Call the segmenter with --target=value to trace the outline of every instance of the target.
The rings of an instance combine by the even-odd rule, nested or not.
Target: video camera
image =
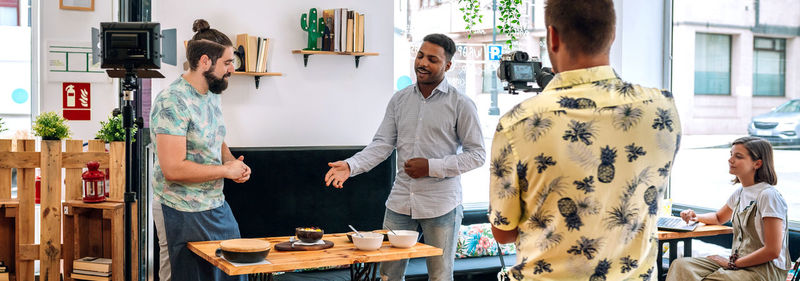
[[[526,52],[520,51],[517,51],[501,55],[501,62],[497,72],[498,78],[509,83],[504,89],[508,90],[509,94],[517,94],[516,90],[541,92],[555,75],[549,67],[542,68],[541,60],[537,57],[530,58]],[[540,88],[535,88],[528,85],[531,82],[536,82]]]

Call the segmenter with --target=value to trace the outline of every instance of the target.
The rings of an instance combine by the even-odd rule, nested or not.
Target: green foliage
[[[107,143],[117,141],[125,141],[125,130],[124,130],[122,117],[123,116],[119,115],[109,117],[108,121],[100,121],[101,129],[97,133],[95,138],[102,140]],[[132,136],[136,133],[137,129],[135,126],[131,130],[131,134]],[[135,142],[135,138],[132,137],[130,141]]]
[[[3,118],[0,118],[0,133],[1,133],[8,130],[9,129],[5,128],[5,121],[4,123]]]
[[[510,51],[512,48],[512,43],[517,40],[517,34],[523,31],[519,20],[521,15],[519,11],[522,1],[523,0],[498,0],[498,9],[500,12],[500,16],[497,21],[501,23],[497,27],[499,33],[504,34],[510,37],[506,42]]]
[[[496,26],[498,33],[507,35],[510,38],[504,42],[508,45],[509,50],[513,49],[512,43],[516,41],[519,34],[524,31],[520,21],[521,14],[519,10],[522,4],[522,0],[497,0],[497,10],[501,13],[497,19],[498,25]],[[480,0],[458,0],[460,7],[459,9],[462,13],[462,18],[466,24],[465,29],[469,38],[471,38],[471,34],[475,32],[473,29],[477,23],[482,23],[482,15],[479,14],[480,8]]]
[[[44,140],[59,140],[69,138],[71,134],[70,129],[67,125],[65,119],[53,111],[41,113],[35,120],[32,128],[36,136],[40,136]]]
[[[468,38],[471,38],[472,33],[474,33],[473,29],[477,23],[482,23],[483,15],[480,15],[480,0],[457,0],[460,6],[459,10],[463,13],[462,18],[466,24],[465,29],[467,33]]]

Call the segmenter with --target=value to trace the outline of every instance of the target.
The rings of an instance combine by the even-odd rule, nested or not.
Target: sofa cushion
[[[488,223],[478,223],[480,224],[462,225],[460,227],[455,257],[458,258],[493,256],[498,255],[498,247],[491,231],[491,225]],[[514,244],[504,244],[499,247],[502,249],[504,255],[511,255],[517,253]]]

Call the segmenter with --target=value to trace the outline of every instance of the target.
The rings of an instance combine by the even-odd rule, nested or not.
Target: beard
[[[230,73],[225,74],[221,78],[217,78],[213,73],[213,67],[209,70],[204,72],[203,74],[208,84],[209,91],[215,94],[220,94],[228,87],[228,81],[224,78],[230,77]]]

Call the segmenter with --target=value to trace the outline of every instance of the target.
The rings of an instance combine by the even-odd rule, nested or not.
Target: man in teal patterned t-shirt
[[[241,184],[249,179],[250,169],[243,161],[243,157],[234,158],[224,141],[226,131],[222,114],[219,94],[227,87],[227,79],[234,70],[232,65],[233,49],[231,41],[223,34],[209,28],[205,21],[197,20],[194,27],[198,34],[188,43],[186,55],[191,68],[155,98],[151,115],[151,137],[155,140],[156,154],[153,178],[154,196],[160,204],[154,210],[154,216],[162,216],[161,225],[157,220],[157,228],[163,229],[167,244],[173,280],[243,280],[238,277],[231,277],[191,253],[186,246],[187,242],[240,238],[238,225],[223,195],[223,181],[225,177]]]

